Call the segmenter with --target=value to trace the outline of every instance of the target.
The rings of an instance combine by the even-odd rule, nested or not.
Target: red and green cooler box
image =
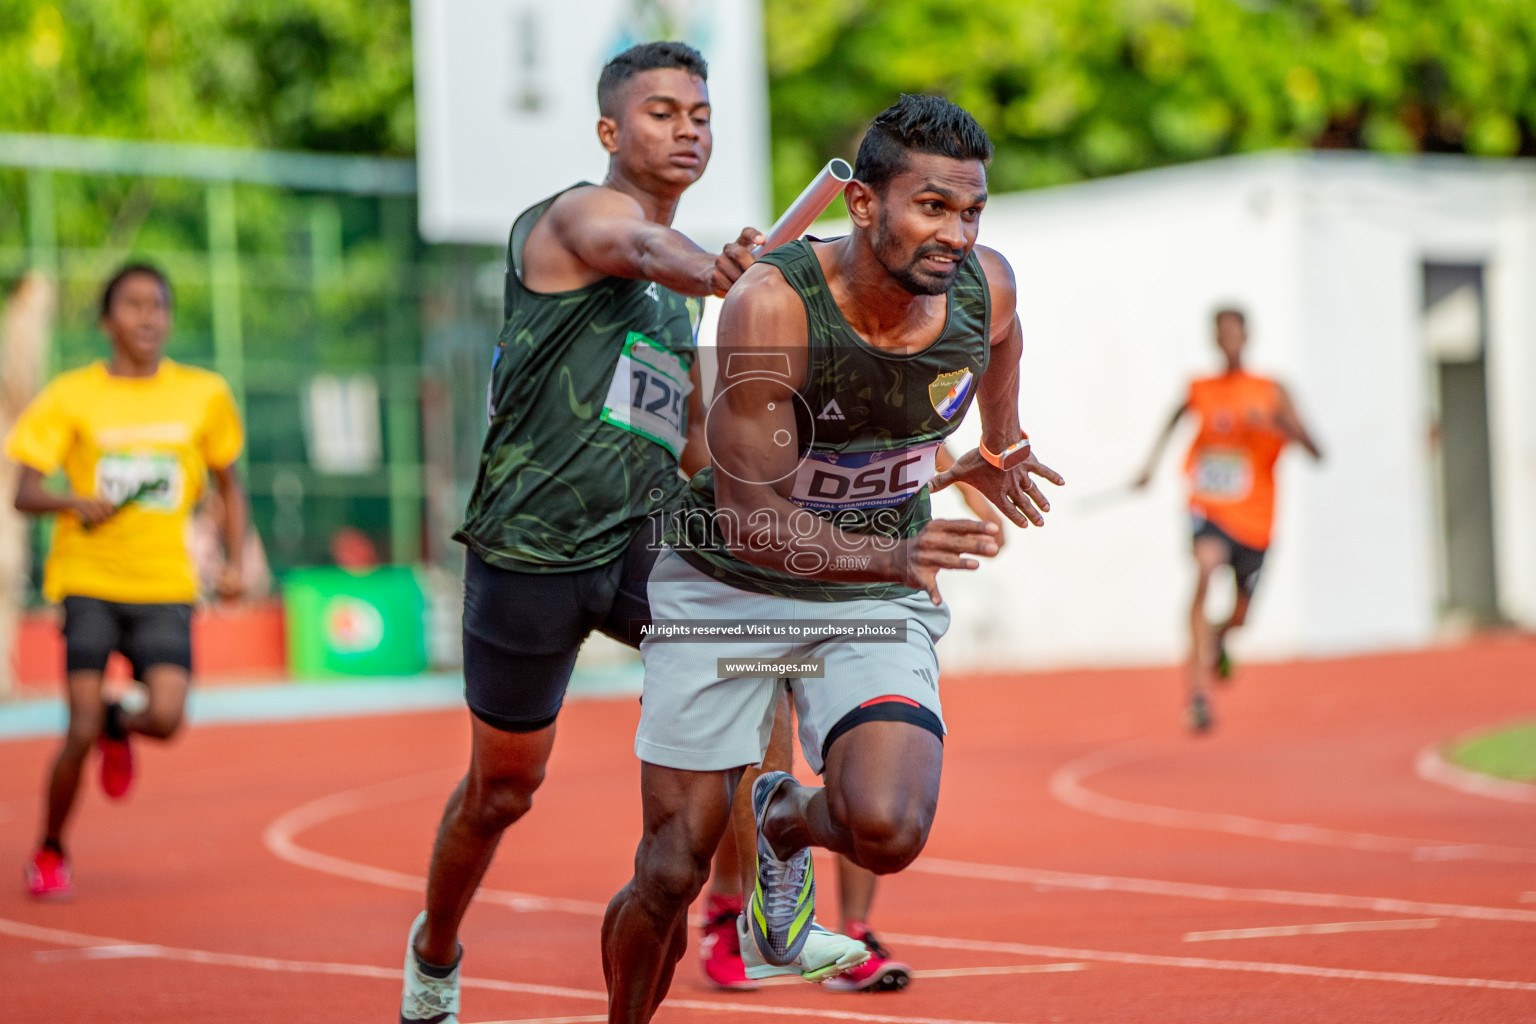
[[[295,679],[322,680],[352,677],[416,675],[426,669],[426,599],[414,570],[403,567],[386,567],[360,573],[334,568],[313,568],[292,571],[283,582],[289,669]]]

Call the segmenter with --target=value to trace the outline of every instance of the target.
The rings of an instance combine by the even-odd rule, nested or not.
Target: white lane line
[[[893,942],[924,947],[1011,954],[1049,959],[1229,971],[1437,986],[1536,992],[1536,982],[1332,968],[1283,963],[1208,959],[892,933],[886,935]],[[357,964],[292,960],[159,946],[155,955],[159,959],[287,973],[307,973],[376,978],[398,982],[400,969]],[[668,999],[664,1005],[679,1009],[815,1017],[886,1024],[990,1024],[986,1022],[857,1013],[853,1012],[686,999]],[[73,947],[150,945],[36,926],[0,917],[0,933]],[[460,980],[464,987],[592,1001],[607,1001],[606,992],[480,978],[466,977]]]
[[[1421,779],[1468,794],[1515,803],[1536,804],[1536,785],[1501,779],[1463,768],[1445,760],[1437,744],[1423,749],[1415,759],[1415,769]]]
[[[1536,902],[1536,892],[1527,892],[1520,895],[1519,902]]]
[[[1045,964],[1023,964],[970,968],[913,970],[912,975],[917,978],[931,979],[982,976],[1067,972],[1086,970],[1089,965],[1081,963],[1049,963]],[[800,984],[800,979],[793,977],[774,977],[755,983],[760,987],[790,986]]]
[[[118,945],[95,946],[67,949],[38,951],[34,953],[34,959],[40,962],[55,962],[69,960],[83,960],[151,958],[160,957],[163,948],[157,945],[131,944],[120,944]]]
[[[1536,910],[1436,903],[1388,898],[1264,889],[1251,889],[1160,880],[1098,875],[958,861],[924,856],[905,870],[922,873],[1092,891],[1117,891],[1177,898],[1360,910],[1392,914],[1536,923]],[[282,860],[343,878],[419,893],[424,893],[427,879],[313,852],[297,844],[296,837],[305,830],[337,817],[409,799],[430,791],[427,784],[440,785],[445,773],[436,772],[333,794],[313,800],[280,816],[267,827],[264,838],[268,849]],[[502,890],[481,889],[474,898],[518,911],[547,910],[601,917],[607,905],[592,901],[548,898]]]
[[[475,1022],[475,1024],[602,1024],[608,1020],[608,1015],[591,1015],[506,1019],[493,1021]]]
[[[1195,942],[1344,933],[1432,929],[1438,926],[1439,918],[1343,922],[1188,932],[1183,937],[1184,942]]]
[[[1094,950],[1018,943],[957,939],[882,932],[882,939],[906,945],[984,952],[1003,953],[1066,960],[1080,960],[1137,965],[1287,975],[1330,979],[1375,981],[1388,983],[1536,992],[1536,982],[1431,975],[1407,972],[1389,972],[1325,967],[1277,962],[1243,961]]]
[[[280,859],[296,865],[355,881],[424,894],[426,878],[327,855],[300,846],[295,840],[299,834],[322,823],[360,811],[393,804],[443,790],[444,780],[452,775],[439,771],[331,794],[303,804],[272,821],[262,836],[267,849]],[[500,905],[519,912],[558,911],[598,917],[606,911],[606,903],[545,897],[493,888],[481,888],[474,897],[476,901]]]
[[[1520,863],[1536,863],[1536,849],[1408,838],[1332,829],[1313,825],[1279,823],[1238,815],[1180,809],[1112,798],[1086,788],[1085,780],[1110,769],[1150,756],[1142,740],[1103,749],[1075,760],[1059,768],[1049,780],[1049,791],[1059,802],[1084,812],[1112,819],[1164,827],[1219,832],[1267,840],[1406,855],[1419,860],[1476,859]]]
[[[1039,887],[1095,891],[1113,891],[1225,902],[1248,902],[1294,906],[1364,910],[1382,913],[1530,923],[1536,923],[1536,911],[1511,908],[1437,903],[1398,899],[1267,889],[1250,889],[1127,877],[1095,875],[956,861],[923,856],[905,870],[912,872],[1027,884]]]
[[[132,942],[30,925],[24,922],[0,918],[0,933],[71,947],[133,947],[146,951],[143,955],[157,959],[285,973],[299,973],[377,978],[399,983],[402,969],[360,964],[292,960],[270,957],[239,955]],[[987,1021],[862,1013],[858,1012],[787,1007],[753,1003],[668,998],[664,1004],[667,1008],[765,1015],[772,1015],[866,1022],[870,1024],[996,1024]],[[464,987],[607,1003],[607,992],[482,978],[465,977],[460,980]]]
[[[1057,973],[1082,971],[1088,969],[1088,964],[1076,962],[1018,965],[987,967],[923,970],[913,971],[914,977],[926,979],[1045,973]]]

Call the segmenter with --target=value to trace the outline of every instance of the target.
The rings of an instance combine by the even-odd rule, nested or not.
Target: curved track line
[[[1341,909],[1354,909],[1412,916],[1434,916],[1536,924],[1536,910],[1437,903],[1390,898],[1269,889],[1255,889],[975,863],[923,856],[905,870],[921,873],[1091,891],[1114,891],[1221,902],[1245,902]],[[263,833],[267,848],[278,857],[293,864],[356,881],[414,892],[425,892],[426,878],[321,854],[298,845],[294,838],[309,828],[347,814],[410,799],[428,791],[428,783],[439,783],[445,773],[435,772],[340,792],[312,800],[276,818]],[[482,889],[475,898],[520,911],[545,910],[595,916],[603,914],[607,906],[593,901],[548,898],[500,890]]]
[[[1292,905],[1351,906],[1397,913],[1427,913],[1475,919],[1536,922],[1536,912],[1518,910],[1266,890],[1249,890],[982,865],[922,858],[911,867],[933,873],[1060,885],[1073,888],[1112,889],[1207,899],[1276,902]],[[920,935],[892,935],[893,940],[919,946],[1008,953],[1052,959],[1079,960],[1410,984],[1536,992],[1536,982],[1452,977],[1404,972],[1386,972],[1269,962],[1235,961],[991,942]],[[315,854],[292,844],[292,835],[334,816],[399,800],[417,791],[427,777],[419,776],[321,797],[281,816],[267,830],[269,848],[289,846],[302,857],[292,862],[306,865],[310,857],[325,865],[319,869],[357,880],[369,880],[353,872],[350,862]],[[744,1012],[768,1012],[833,1019],[905,1022],[909,1024],[939,1024],[926,1019],[847,1014],[841,1011],[813,1010],[668,999],[666,1005],[688,1009],[740,1009]],[[540,903],[539,909],[568,910],[567,904],[598,906],[584,901],[552,900],[505,893]],[[419,891],[424,880],[392,872],[382,872],[385,879],[410,879],[412,891]],[[116,940],[91,939],[90,945],[110,944]]]
[[[1420,752],[1415,760],[1416,773],[1424,780],[1476,796],[1524,804],[1536,804],[1536,785],[1501,779],[1459,767],[1445,760],[1437,745],[1431,745]]]
[[[1478,859],[1517,863],[1536,863],[1536,849],[1406,838],[1325,828],[1307,824],[1287,824],[1228,814],[1187,810],[1111,798],[1089,789],[1082,783],[1094,775],[1148,757],[1144,744],[1138,741],[1106,748],[1071,761],[1054,772],[1049,783],[1050,793],[1060,802],[1075,809],[1111,819],[1165,827],[1219,832],[1267,840],[1406,855],[1418,860]]]
[[[425,893],[426,877],[398,872],[319,853],[296,844],[296,837],[308,829],[349,814],[414,798],[440,789],[445,772],[439,771],[335,793],[310,801],[274,819],[264,831],[263,840],[268,850],[280,859],[299,866],[348,879],[411,892]],[[600,916],[606,911],[606,904],[589,901],[554,898],[482,887],[473,898],[477,901],[504,906],[517,912],[554,911]]]
[[[1269,889],[1251,889],[1126,877],[1094,875],[957,861],[924,856],[905,870],[939,875],[1032,884],[1040,887],[1122,892],[1226,902],[1248,902],[1341,909],[1359,909],[1385,913],[1527,923],[1536,923],[1536,911],[1497,907],[1434,903],[1410,900]]]
[[[1270,962],[1242,961],[1078,949],[1017,943],[938,938],[929,936],[885,933],[891,941],[909,945],[1034,956],[1057,959],[1082,960],[1151,966],[1188,968],[1299,976],[1330,979],[1375,981],[1404,984],[1536,992],[1536,982],[1442,976],[1403,972],[1389,972]]]
[[[401,969],[362,964],[297,960],[223,953],[132,942],[36,926],[0,917],[0,934],[74,947],[111,947],[134,948],[141,957],[285,973],[302,973],[377,978],[399,983]],[[989,1024],[993,1022],[909,1016],[903,1016],[701,1000],[668,1000],[664,1003],[668,1008],[770,1015],[806,1017],[887,1024]],[[591,1001],[607,1002],[607,992],[482,978],[462,977],[463,987]]]

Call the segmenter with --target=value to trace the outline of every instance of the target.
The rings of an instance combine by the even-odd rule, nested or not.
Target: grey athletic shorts
[[[887,697],[927,709],[942,723],[935,644],[950,625],[948,606],[934,606],[925,592],[894,600],[806,601],[745,591],[705,576],[667,547],[652,568],[648,589],[653,623],[698,620],[759,621],[763,620],[900,619],[907,623],[905,643],[874,643],[840,638],[798,643],[787,639],[680,642],[645,638],[640,645],[644,664],[642,711],[636,738],[636,755],[645,762],[683,770],[723,770],[762,762],[770,738],[782,676],[721,676],[718,659],[823,659],[823,678],[788,677],[798,718],[800,743],[807,763],[818,775],[823,769],[824,743],[840,721],[863,704]]]

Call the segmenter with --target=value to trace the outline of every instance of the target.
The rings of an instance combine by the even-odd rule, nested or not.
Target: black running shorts
[[[1228,554],[1226,561],[1233,569],[1237,587],[1250,598],[1256,589],[1267,549],[1255,549],[1239,543],[1214,523],[1196,515],[1193,521],[1193,538],[1211,537],[1221,541],[1227,546]]]
[[[463,626],[463,653],[467,704],[474,715],[496,729],[518,733],[538,731],[553,723],[561,707],[580,645],[594,629],[629,646],[638,647],[642,628],[651,621],[646,585],[657,553],[650,524],[640,529],[623,556],[597,567],[570,573],[523,573],[492,566],[470,551],[466,557]]]
[[[65,642],[67,671],[103,671],[113,650],[121,652],[131,663],[134,679],[142,681],[150,666],[173,665],[191,672],[191,605],[186,603],[141,603],[115,602],[80,596],[66,596],[63,601],[64,615],[63,631]]]

